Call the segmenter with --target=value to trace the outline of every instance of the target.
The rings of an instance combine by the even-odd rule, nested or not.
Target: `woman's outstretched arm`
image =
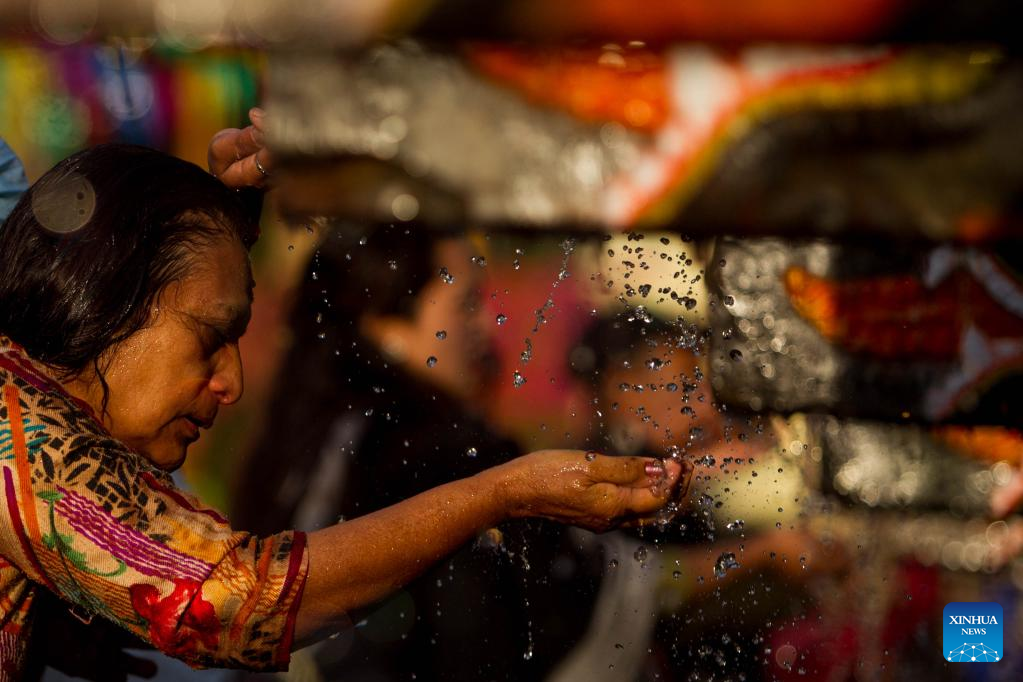
[[[671,498],[681,478],[681,464],[637,457],[586,456],[581,451],[552,450],[532,453],[471,477],[440,486],[380,511],[308,534],[309,570],[297,618],[295,640],[297,649],[344,627],[349,611],[372,603],[405,584],[473,537],[476,533],[511,517],[541,517],[600,531],[617,525],[644,523]]]

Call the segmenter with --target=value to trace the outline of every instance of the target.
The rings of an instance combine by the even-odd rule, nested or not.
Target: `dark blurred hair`
[[[609,369],[625,360],[633,359],[641,349],[667,346],[704,351],[709,341],[709,331],[686,321],[680,317],[671,322],[647,313],[637,313],[633,308],[610,316],[600,317],[589,326],[578,343],[569,352],[568,363],[572,372],[587,383],[598,384]]]
[[[255,438],[234,487],[232,518],[246,527],[263,532],[277,532],[289,526],[298,503],[288,482],[302,479],[302,472],[313,472],[338,417],[347,413],[369,417],[403,405],[420,404],[428,393],[399,366],[389,362],[360,332],[360,322],[365,314],[411,316],[417,297],[432,276],[438,276],[433,247],[442,236],[422,226],[333,224],[310,260],[294,294],[289,320],[290,346],[284,354],[269,399],[268,414],[274,415]],[[407,419],[396,419],[391,430],[396,433],[409,428]],[[432,402],[431,408],[444,413],[440,402]]]
[[[399,368],[389,364],[373,344],[361,336],[360,323],[366,314],[408,316],[413,313],[416,298],[431,276],[438,276],[434,262],[434,247],[440,236],[420,226],[343,224],[333,226],[312,257],[295,292],[290,315],[291,349],[285,358],[278,383],[286,393],[320,396],[325,407],[334,400],[355,404],[373,401],[375,397],[364,389],[371,378],[383,374],[395,377],[404,375]],[[309,417],[309,403],[303,407]]]
[[[436,276],[433,248],[444,235],[434,233],[422,226],[394,225],[362,225],[348,224],[335,226],[315,252],[299,288],[292,314],[293,328],[319,332],[356,325],[360,316],[367,314],[410,316],[419,292],[432,275]],[[347,335],[343,328],[340,335]]]
[[[237,194],[197,166],[154,150],[133,145],[105,144],[74,154],[43,175],[23,196],[0,230],[0,331],[25,348],[30,356],[73,377],[91,364],[103,379],[98,360],[104,351],[146,325],[153,305],[164,287],[186,275],[191,256],[208,243],[226,235],[235,235],[248,249],[258,236],[258,225]]]

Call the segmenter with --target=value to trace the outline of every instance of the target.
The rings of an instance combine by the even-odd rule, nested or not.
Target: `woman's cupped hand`
[[[687,491],[693,468],[689,462],[642,457],[608,456],[576,450],[544,450],[525,455],[490,470],[487,474],[496,477],[496,490],[505,503],[508,514],[513,517],[542,517],[600,532],[614,527],[645,525],[657,521],[659,511],[670,502],[682,500]]]

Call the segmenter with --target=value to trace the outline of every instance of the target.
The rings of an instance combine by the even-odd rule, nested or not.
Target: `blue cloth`
[[[12,210],[22,194],[28,189],[29,185],[21,162],[8,145],[0,137],[0,224],[4,221]]]

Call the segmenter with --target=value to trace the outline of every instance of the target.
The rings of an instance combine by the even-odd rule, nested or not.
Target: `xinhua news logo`
[[[948,662],[987,663],[1000,661],[1003,657],[1003,610],[1000,604],[990,602],[953,602],[945,606],[943,616],[943,656]]]

